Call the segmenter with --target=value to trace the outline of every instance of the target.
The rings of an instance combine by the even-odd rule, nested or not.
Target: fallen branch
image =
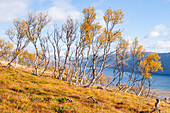
[[[93,102],[98,104],[98,100],[97,102],[92,96],[87,98],[87,99],[91,99],[90,98],[94,101]]]

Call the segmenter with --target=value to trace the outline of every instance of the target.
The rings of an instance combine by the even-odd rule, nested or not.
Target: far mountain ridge
[[[158,53],[158,55],[162,58],[158,61],[161,61],[163,69],[163,71],[159,70],[156,72],[152,74],[169,74],[170,76],[170,53]],[[130,68],[130,64],[132,63],[132,57],[131,56],[126,60],[126,64],[127,62],[129,66],[128,67],[127,66],[125,70],[127,71],[130,70],[131,66]],[[112,60],[107,63],[107,65],[112,65],[108,68],[112,68],[114,63],[115,54],[112,55]],[[91,65],[92,57],[91,55],[90,57],[90,61],[89,59],[88,67]],[[146,56],[151,53],[154,53],[152,52],[146,52],[145,55]],[[84,58],[85,62],[86,60],[85,59],[87,58]]]

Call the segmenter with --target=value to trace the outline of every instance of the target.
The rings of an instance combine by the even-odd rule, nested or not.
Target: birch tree
[[[92,44],[92,55],[91,70],[92,74],[91,75],[91,79],[89,85],[86,87],[92,87],[90,86],[94,85],[95,81],[102,76],[103,72],[103,71],[106,67],[106,63],[107,63],[109,59],[111,54],[115,52],[116,51],[112,51],[111,47],[113,43],[116,40],[120,38],[122,38],[120,30],[116,30],[114,29],[117,24],[121,24],[123,22],[122,20],[124,17],[124,15],[122,11],[121,10],[115,11],[110,10],[112,9],[107,9],[103,17],[104,21],[105,21],[106,27],[101,30],[101,26],[97,23],[93,29],[97,31],[92,31],[96,34],[95,35],[90,41]],[[97,69],[97,68],[99,68],[98,72]]]
[[[36,55],[34,60],[35,72],[35,73],[33,74],[38,75],[38,69],[39,67],[38,60],[40,57],[38,49],[37,45],[38,47],[38,40],[41,40],[42,36],[42,31],[45,26],[51,21],[51,19],[48,15],[48,13],[43,13],[41,12],[36,14],[30,13],[29,12],[28,17],[27,24],[28,22],[27,31],[26,35],[29,40],[33,45],[34,46]]]
[[[65,23],[62,27],[62,30],[63,34],[61,38],[62,42],[66,45],[66,49],[64,61],[63,68],[60,69],[59,71],[60,71],[59,75],[59,79],[62,80],[63,78],[66,67],[67,62],[70,56],[68,55],[70,55],[71,47],[73,44],[77,36],[78,23],[75,21],[74,23],[74,20],[72,18],[68,17]]]
[[[140,81],[139,68],[140,63],[143,58],[144,58],[145,50],[141,44],[140,46],[137,38],[137,36],[130,47],[130,53],[132,60],[133,61],[128,63],[129,67],[131,67],[130,70],[130,74],[127,74],[128,78],[127,87],[124,92],[126,92],[130,90],[130,88],[134,87],[136,83]]]
[[[159,62],[160,58],[159,55],[157,53],[154,53],[150,54],[140,62],[140,64],[139,69],[140,67],[140,72],[142,76],[140,83],[140,87],[139,91],[137,95],[140,96],[141,93],[143,89],[143,87],[147,79],[151,79],[152,78],[151,76],[152,72],[157,72],[159,70],[163,71],[163,68],[160,66],[162,65],[160,61]]]
[[[26,34],[28,33],[27,31],[28,25],[29,27],[28,22],[28,20],[26,20],[14,19],[14,23],[13,21],[14,26],[13,28],[9,28],[6,33],[10,40],[12,41],[16,48],[15,49],[11,60],[7,65],[7,67],[10,66],[13,61],[14,61],[15,59],[17,64],[17,59],[19,55],[23,52],[29,43],[30,41]],[[15,66],[16,68],[16,65]]]

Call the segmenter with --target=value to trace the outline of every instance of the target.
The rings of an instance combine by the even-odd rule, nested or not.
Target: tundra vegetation
[[[30,69],[18,66],[17,69],[4,67],[0,67],[0,113],[12,112],[16,112],[20,113],[27,112],[32,113],[43,112],[47,112],[54,113],[52,112],[65,113],[104,113],[102,112],[111,113],[138,113],[142,111],[150,112],[155,109],[154,104],[155,106],[155,99],[147,98],[140,96],[136,96],[135,94],[125,93],[114,93],[118,90],[112,88],[112,93],[105,90],[95,88],[85,88],[78,86],[70,85],[67,81],[59,80],[50,77],[48,78],[31,75]],[[165,103],[162,100],[159,107],[163,113],[169,113],[170,109],[170,105]],[[96,103],[91,99],[87,99],[92,96],[98,103]],[[72,98],[73,102],[66,101]]]
[[[104,25],[101,25],[96,19],[96,12],[94,7],[88,7],[83,10],[83,21],[81,22],[68,17],[65,22],[61,27],[54,25],[52,30],[45,31],[45,27],[50,23],[51,19],[47,12],[41,12],[34,14],[29,12],[25,20],[15,19],[13,23],[14,27],[8,29],[6,33],[11,42],[6,42],[1,39],[0,42],[0,55],[1,61],[6,59],[7,67],[11,67],[13,69],[1,68],[1,71],[5,73],[5,70],[13,73],[19,86],[19,81],[27,86],[25,86],[10,88],[18,85],[12,86],[10,82],[12,74],[8,73],[4,78],[10,76],[8,81],[1,80],[4,87],[1,92],[6,93],[0,97],[0,99],[4,97],[5,102],[9,99],[6,94],[10,92],[10,96],[16,93],[20,96],[23,95],[26,103],[30,101],[37,101],[36,111],[37,110],[47,111],[51,109],[45,109],[49,106],[43,102],[51,101],[50,106],[53,110],[59,110],[70,109],[71,112],[76,111],[78,107],[83,106],[82,110],[86,107],[90,105],[89,111],[94,112],[91,108],[96,108],[95,110],[99,110],[100,108],[105,111],[116,111],[117,108],[121,111],[131,111],[135,112],[145,108],[136,101],[139,108],[127,108],[124,106],[131,106],[129,102],[123,103],[124,99],[127,101],[131,92],[138,96],[143,95],[141,96],[151,97],[151,92],[150,88],[152,84],[151,73],[160,70],[164,70],[161,66],[160,58],[157,53],[151,53],[146,56],[145,54],[145,50],[141,44],[140,46],[137,37],[130,45],[129,41],[123,38],[121,29],[117,29],[123,22],[124,15],[122,10],[113,10],[110,8],[106,10],[103,17]],[[53,106],[54,102],[58,102],[56,97],[57,93],[56,91],[60,89],[61,86],[63,91],[63,96],[72,97],[83,103],[73,103],[77,108],[72,108],[70,103],[66,103],[69,107],[64,104],[57,106]],[[89,100],[83,100],[83,94],[94,95],[96,91],[96,97],[102,104],[103,107],[99,107],[101,105],[89,104]],[[113,70],[113,76],[105,76],[102,71],[111,66]],[[35,53],[29,53],[27,47],[31,43],[35,49]],[[26,66],[23,72],[16,69],[17,64]],[[91,89],[84,89],[79,87],[84,87],[89,88],[98,86],[98,88],[106,90],[106,91]],[[23,106],[15,106],[18,110],[23,108],[25,110],[29,105],[23,103]],[[48,88],[42,89],[37,88],[41,84],[46,84],[46,87],[51,87],[48,92]],[[73,96],[72,89],[83,93],[77,93],[78,95]],[[18,79],[18,77],[27,77],[28,81]],[[119,97],[121,98],[117,100],[113,99],[121,94],[126,96]],[[128,78],[126,83],[122,83],[122,81],[125,76]],[[70,89],[64,89],[61,84],[65,85],[67,88],[70,83]],[[125,62],[129,57],[133,58],[131,62]],[[109,108],[103,108],[107,102],[109,104]],[[144,97],[138,97],[131,95],[133,97],[137,100]],[[148,102],[146,109],[151,107],[152,105]],[[29,86],[34,81],[35,88]],[[41,76],[49,79],[39,78],[35,76]],[[36,75],[29,78],[28,74]],[[8,101],[16,103],[15,99]],[[132,67],[128,69],[128,73],[126,72],[127,67]],[[22,100],[18,100],[18,103],[22,103]],[[31,108],[34,104],[29,103]],[[161,107],[165,109],[166,104]],[[60,79],[54,82],[53,79]],[[48,95],[46,99],[44,95]],[[30,94],[32,91],[34,95]],[[66,99],[59,99],[64,101]],[[36,109],[30,108],[34,111]],[[14,67],[16,71],[13,70]],[[109,94],[104,94],[106,92]],[[42,103],[37,103],[41,101]],[[27,105],[25,108],[24,105]],[[27,71],[31,71],[31,73]],[[18,75],[14,74],[18,73]],[[35,97],[35,99],[31,99]],[[39,83],[44,82],[46,83]]]

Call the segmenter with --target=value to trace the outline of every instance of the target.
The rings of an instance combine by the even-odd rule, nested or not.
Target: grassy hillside
[[[122,94],[113,92],[109,92],[104,90],[92,88],[86,88],[71,86],[66,82],[51,78],[38,77],[31,75],[29,71],[21,71],[24,69],[19,69],[15,70],[13,69],[9,69],[5,67],[0,67],[0,112],[28,112],[32,113],[37,112],[61,112],[59,113],[65,112],[69,113],[73,112],[80,113],[92,113],[90,112],[97,113],[134,113],[142,111],[150,111],[154,109],[155,99],[147,99],[142,97],[138,97],[132,94],[124,93]],[[161,102],[160,107],[163,113],[170,113],[170,105]],[[92,99],[87,99],[90,95],[100,103],[93,103]],[[66,101],[66,98],[73,99],[73,102]]]

